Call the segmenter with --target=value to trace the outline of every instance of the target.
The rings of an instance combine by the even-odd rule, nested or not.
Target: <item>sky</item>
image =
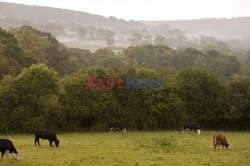
[[[242,16],[250,16],[250,0],[0,0],[4,2],[9,2],[32,5],[53,7],[87,12],[92,14],[96,14],[101,15],[106,17],[113,16],[124,19],[129,20],[186,20],[190,19],[213,18],[228,18]]]

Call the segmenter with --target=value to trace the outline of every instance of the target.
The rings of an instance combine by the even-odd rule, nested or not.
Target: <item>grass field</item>
[[[71,40],[71,41],[67,39],[66,40],[62,39],[60,40],[59,38],[59,41],[63,43],[66,46],[72,48],[77,48],[90,50],[92,52],[96,51],[97,49],[106,48],[108,47],[105,42],[106,41],[96,40]],[[130,44],[130,43],[125,42],[127,43],[117,41],[115,45],[117,47],[121,47],[125,49],[126,48],[131,45]],[[116,52],[117,51],[121,51],[120,49],[112,48],[112,50]]]
[[[100,166],[110,166],[114,165],[121,166],[155,166],[159,165],[170,166],[178,166],[185,165],[189,166],[196,165],[203,165],[246,166],[250,165],[250,133],[232,132],[223,132],[226,136],[231,147],[231,149],[222,149],[215,151],[212,147],[212,138],[213,132],[202,132],[200,136],[190,132],[182,135],[180,131],[169,131],[165,132],[142,132],[112,133],[76,133],[58,134],[58,138],[60,139],[60,144],[59,148],[53,148],[48,146],[48,141],[40,139],[41,147],[34,147],[34,135],[0,135],[0,138],[8,138],[12,140],[20,154],[20,160],[14,160],[11,154],[7,160],[6,156],[0,163],[0,166],[35,166],[42,165],[47,166],[54,165],[59,166],[66,165],[78,166],[76,165],[91,166],[97,165]]]

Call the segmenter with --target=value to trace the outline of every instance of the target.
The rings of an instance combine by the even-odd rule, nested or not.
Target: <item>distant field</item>
[[[107,46],[104,41],[76,41],[68,42],[66,41],[65,43],[65,41],[62,43],[68,47],[74,48],[87,49],[93,52],[97,50],[98,49],[107,47]]]
[[[73,40],[71,41],[67,39],[60,39],[59,37],[59,41],[61,42],[66,46],[71,48],[75,48],[86,49],[90,50],[92,52],[96,51],[98,49],[103,48],[107,48],[107,44],[106,46],[105,41],[97,40],[82,40],[84,41],[77,40]],[[129,45],[129,43],[119,42],[117,41],[115,45],[117,47],[127,48]],[[119,48],[119,50],[115,48],[112,48],[114,52],[115,51],[121,51]]]
[[[49,166],[55,166],[70,165],[75,166],[80,165],[92,166],[96,165],[101,166],[149,166],[155,166],[159,165],[170,166],[184,166],[201,165],[240,166],[249,166],[250,162],[250,133],[232,132],[223,132],[226,136],[231,147],[231,149],[221,149],[215,152],[212,147],[212,138],[213,132],[202,132],[200,136],[199,136],[191,132],[182,135],[180,131],[169,131],[165,132],[138,132],[116,133],[76,133],[58,134],[58,138],[60,139],[60,148],[52,148],[48,146],[48,141],[42,140],[40,142],[42,147],[34,147],[34,135],[0,135],[0,138],[8,138],[12,140],[20,154],[20,160],[18,161],[14,160],[11,154],[9,157],[9,161],[6,157],[0,162],[0,166],[11,166],[15,165],[20,166],[36,166],[40,165]]]

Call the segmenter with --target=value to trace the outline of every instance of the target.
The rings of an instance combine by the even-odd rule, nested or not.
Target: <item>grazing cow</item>
[[[39,139],[42,138],[40,139],[45,139],[49,140],[49,146],[53,147],[53,146],[52,142],[53,144],[53,140],[57,148],[59,145],[59,141],[56,136],[55,132],[47,129],[39,129],[35,131],[35,147],[37,142],[40,147]]]
[[[0,139],[0,152],[2,152],[1,159],[3,159],[3,157],[5,154],[7,158],[9,156],[6,154],[11,153],[12,153],[13,157],[17,160],[19,159],[19,155],[18,152],[12,142],[13,141],[11,141],[8,139]]]
[[[225,136],[221,134],[217,133],[216,132],[213,136],[213,145],[215,150],[216,150],[218,145],[218,150],[221,144],[224,150],[224,145],[228,150],[229,146],[229,145],[227,141]]]
[[[189,123],[184,125],[182,132],[182,133],[188,130],[194,130],[195,132],[195,134],[196,132],[199,136],[201,131],[200,128],[198,124],[193,122],[194,123]]]
[[[126,129],[122,123],[118,122],[112,122],[114,123],[110,123],[108,126],[109,128],[109,132],[112,132],[113,128],[114,129],[118,131],[121,131],[126,132]]]

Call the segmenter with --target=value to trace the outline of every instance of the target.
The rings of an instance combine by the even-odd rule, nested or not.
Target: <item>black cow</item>
[[[39,139],[42,138],[40,139],[45,139],[49,140],[49,146],[53,147],[53,146],[52,142],[53,144],[53,140],[57,148],[59,145],[59,141],[56,136],[55,132],[47,129],[39,129],[35,131],[35,147],[37,142],[40,147]]]
[[[195,134],[196,132],[199,136],[201,131],[200,128],[198,124],[193,122],[194,123],[189,123],[184,125],[182,132],[182,133],[188,130],[194,130],[195,132]]]
[[[113,122],[108,125],[109,131],[110,132],[112,132],[113,128],[114,129],[118,131],[121,131],[126,132],[126,129],[122,123],[118,122]]]
[[[8,153],[12,153],[13,157],[18,160],[19,159],[19,155],[18,152],[12,142],[13,141],[11,141],[8,139],[0,139],[0,152],[2,152],[1,158],[2,160],[4,155],[6,155],[6,157],[8,157],[7,153],[10,152]]]

